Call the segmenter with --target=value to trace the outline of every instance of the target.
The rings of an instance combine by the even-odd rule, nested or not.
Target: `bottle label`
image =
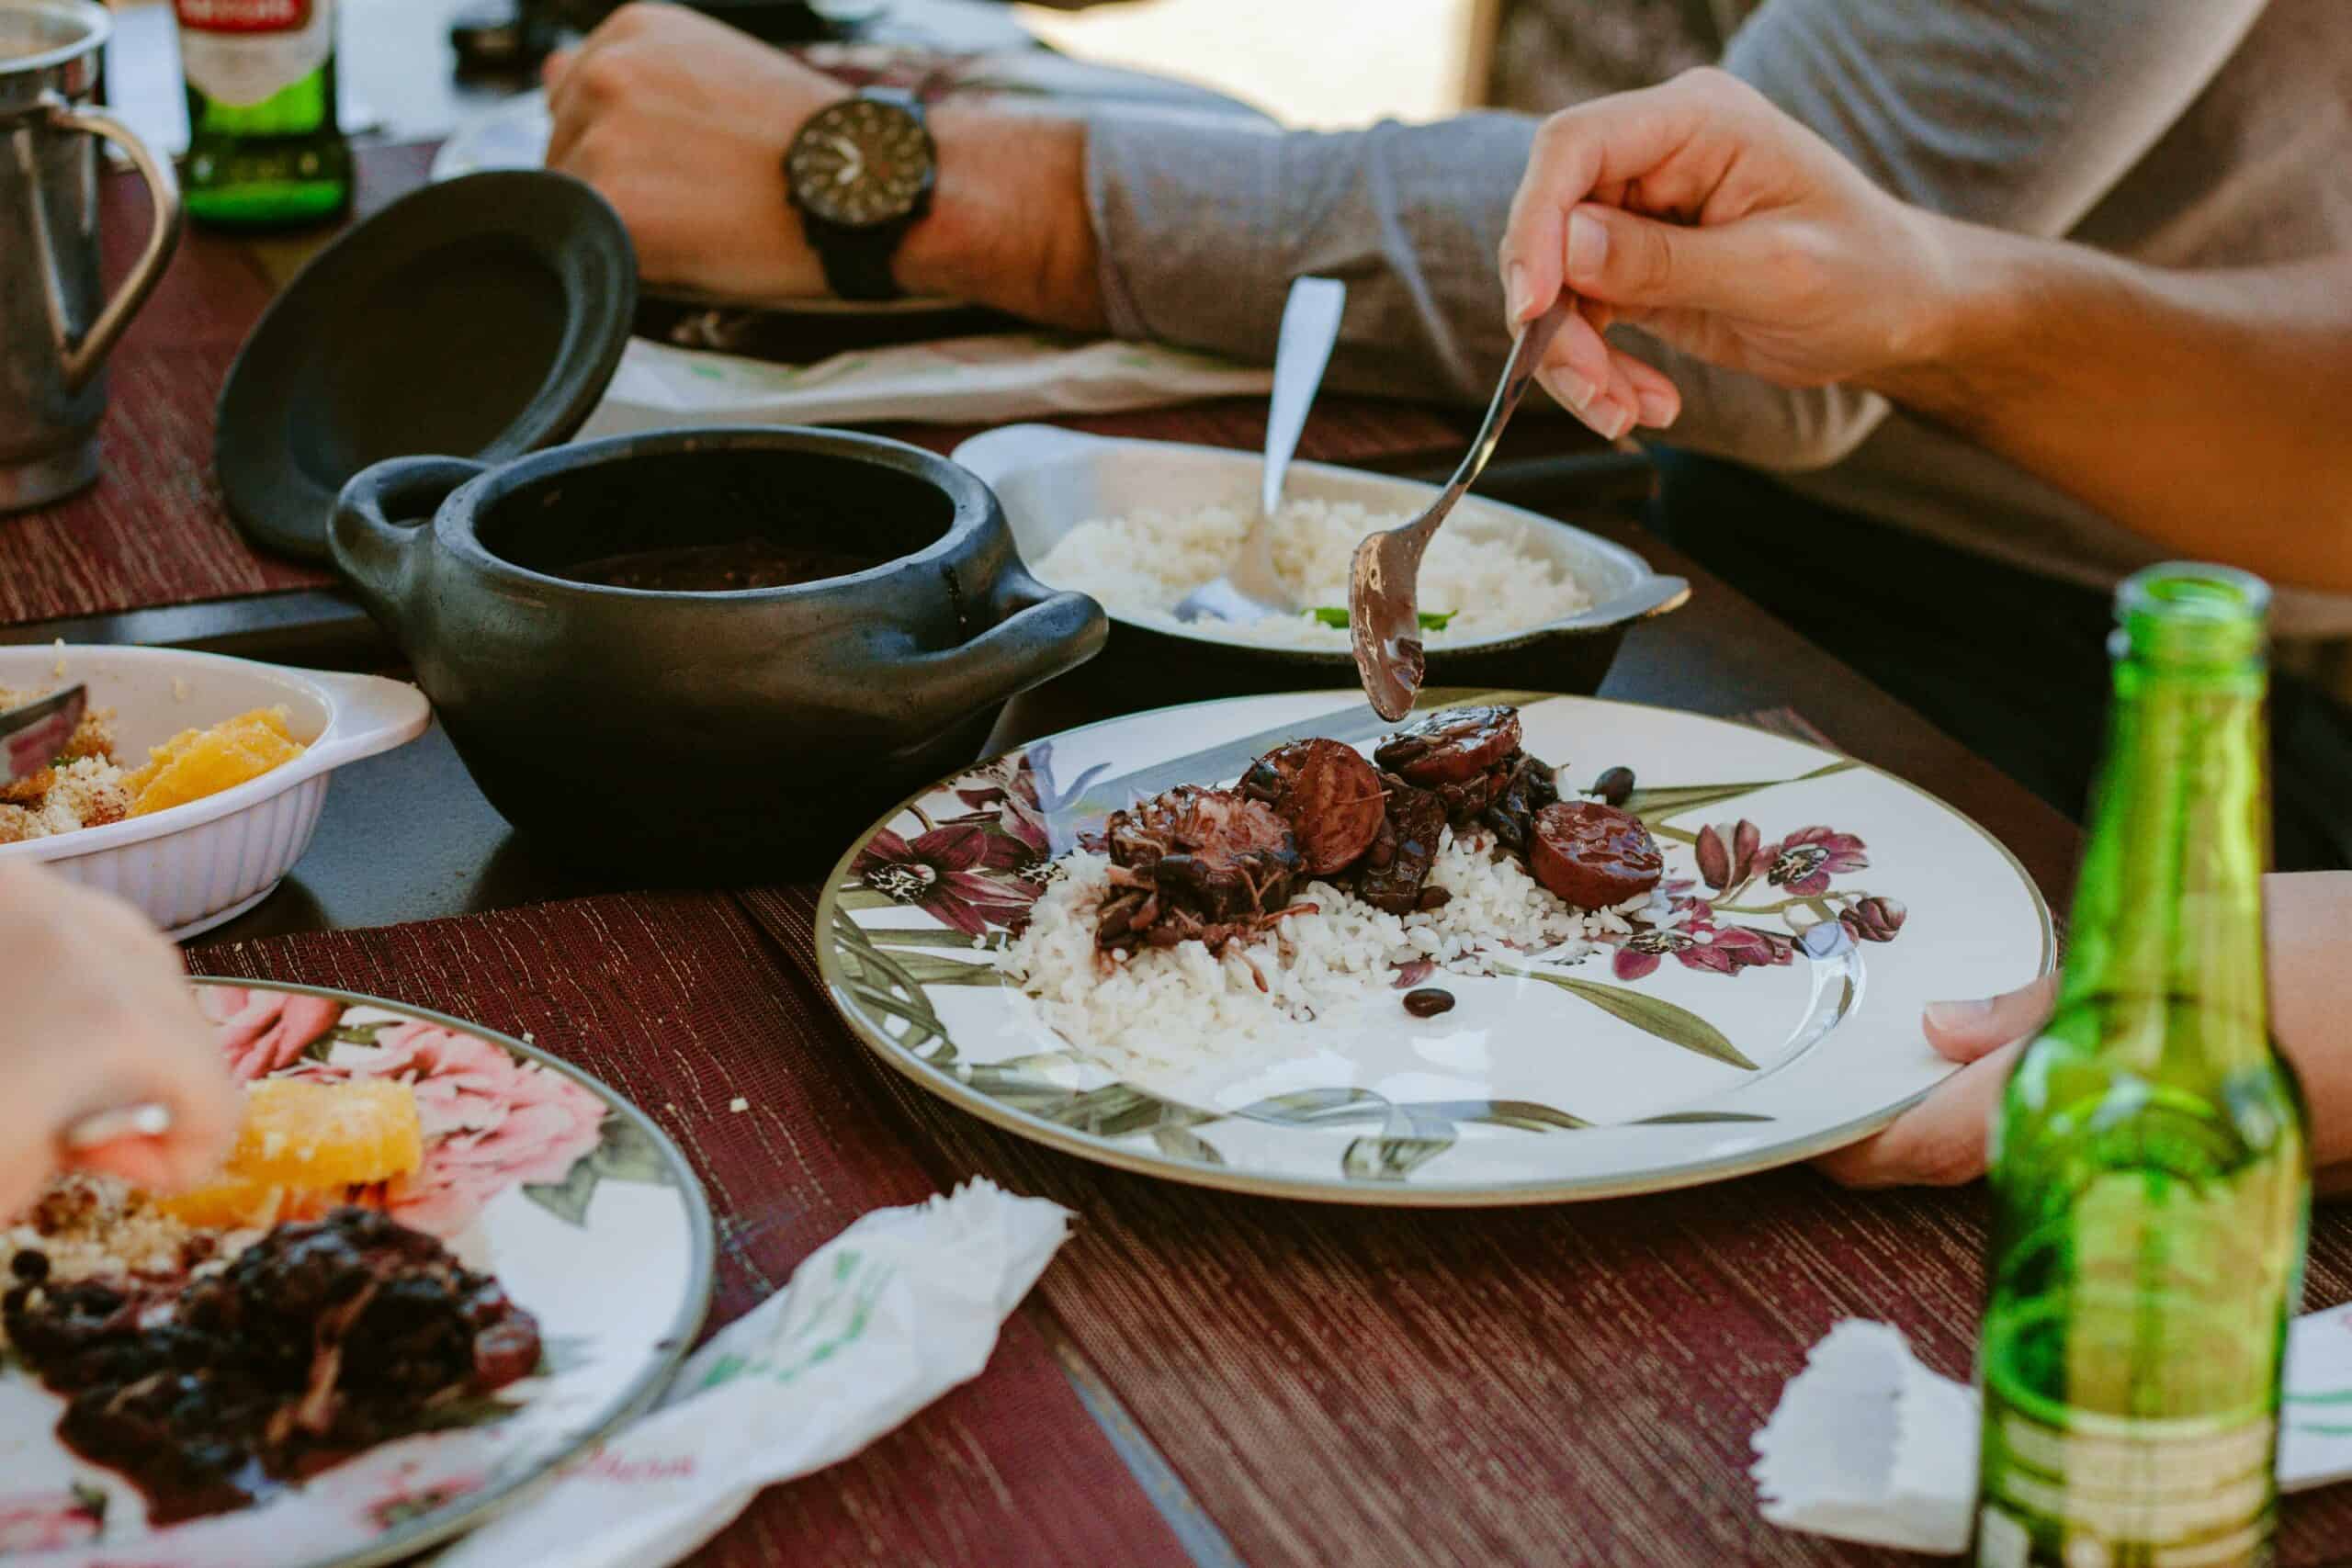
[[[2262,1419],[2222,1428],[2201,1423],[2130,1423],[2093,1417],[2061,1430],[2004,1404],[1989,1387],[1986,1469],[1976,1535],[1977,1568],[2020,1568],[2045,1563],[2056,1568],[2252,1568],[2269,1561],[2275,1424]]]
[[[175,0],[184,73],[189,84],[210,99],[238,107],[258,104],[317,71],[326,62],[333,47],[333,0]]]

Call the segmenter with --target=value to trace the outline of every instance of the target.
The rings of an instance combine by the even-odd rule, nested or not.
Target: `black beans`
[[[1596,781],[1589,793],[1598,796],[1611,807],[1623,807],[1635,789],[1635,775],[1630,768],[1615,765],[1602,773]]]
[[[1451,899],[1450,890],[1441,886],[1425,886],[1417,898],[1416,908],[1425,911],[1434,910],[1444,907]]]
[[[1402,1000],[1407,1012],[1417,1018],[1430,1018],[1451,1010],[1455,1006],[1455,998],[1450,991],[1437,987],[1425,987],[1408,992]]]
[[[35,1284],[42,1283],[49,1276],[51,1265],[48,1257],[39,1250],[26,1248],[17,1252],[10,1260],[10,1272],[17,1280]]]

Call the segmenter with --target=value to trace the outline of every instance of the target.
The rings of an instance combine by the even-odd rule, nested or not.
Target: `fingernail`
[[[1586,412],[1592,401],[1598,389],[1595,384],[1572,368],[1563,367],[1555,373],[1559,384],[1558,389],[1565,394],[1571,409],[1579,413]]]
[[[1510,320],[1515,323],[1531,314],[1524,265],[1514,262],[1508,265],[1505,275],[1507,310]]]
[[[1963,1032],[1984,1021],[1993,1012],[1992,1002],[1982,999],[1929,1002],[1923,1008],[1923,1017],[1928,1026],[1939,1032]]]
[[[1679,403],[1662,393],[1645,391],[1638,398],[1641,423],[1655,428],[1664,428],[1670,425],[1679,415]]]
[[[1612,405],[1603,431],[1604,434],[1611,441],[1622,439],[1628,434],[1634,423],[1634,412],[1622,405]]]
[[[1599,220],[1581,210],[1571,213],[1568,224],[1567,265],[1572,279],[1582,283],[1596,278],[1604,267],[1608,251],[1608,237],[1605,228]]]

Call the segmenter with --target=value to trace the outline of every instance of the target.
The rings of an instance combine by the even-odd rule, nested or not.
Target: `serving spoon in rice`
[[[1411,708],[1426,671],[1417,598],[1418,570],[1430,540],[1489,460],[1506,423],[1532,381],[1548,346],[1574,306],[1566,295],[1521,331],[1472,447],[1443,490],[1416,519],[1395,529],[1372,533],[1360,542],[1352,558],[1349,599],[1351,642],[1361,682],[1373,708],[1391,724],[1402,719]]]
[[[1273,566],[1271,521],[1281,505],[1284,476],[1333,347],[1344,309],[1346,285],[1333,278],[1302,277],[1293,282],[1278,334],[1259,510],[1225,574],[1193,589],[1173,606],[1175,618],[1189,623],[1204,617],[1239,623],[1298,615],[1299,608]]]

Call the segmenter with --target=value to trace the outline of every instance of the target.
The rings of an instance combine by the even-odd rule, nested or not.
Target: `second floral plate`
[[[1665,877],[1650,907],[1591,923],[1589,941],[1553,946],[1492,940],[1451,969],[1405,963],[1347,1007],[1314,1000],[1264,1028],[1231,1028],[1236,1013],[1167,994],[1129,1012],[1114,1039],[1056,1032],[1087,1014],[1035,978],[1085,988],[1084,964],[1048,972],[1019,937],[1056,882],[1086,867],[1069,855],[1114,810],[1179,784],[1229,785],[1261,753],[1292,739],[1326,736],[1369,750],[1386,729],[1353,693],[1238,698],[1130,716],[1040,741],[933,787],[874,827],[840,862],[819,910],[819,954],[834,1005],[882,1059],[941,1097],[1019,1134],[1103,1163],[1213,1187],[1329,1201],[1431,1206],[1554,1201],[1661,1190],[1784,1164],[1857,1140],[1883,1125],[1952,1070],[1922,1036],[1925,1003],[2007,991],[2052,967],[2055,948],[2049,910],[2016,860],[1981,828],[1916,786],[1835,753],[1733,723],[1632,705],[1524,693],[1425,692],[1422,708],[1505,703],[1519,708],[1525,751],[1555,766],[1571,793],[1620,766],[1636,778],[1629,803],[1664,851]],[[1455,1005],[1428,1019],[1380,999],[1392,987],[1442,986]],[[1205,988],[1238,972],[1203,954],[1194,974]]]

